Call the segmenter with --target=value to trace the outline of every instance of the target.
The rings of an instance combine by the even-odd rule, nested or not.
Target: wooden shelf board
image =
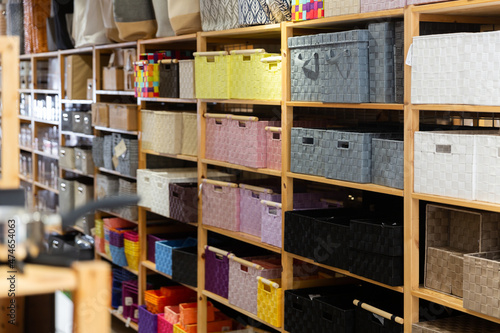
[[[415,6],[411,10],[416,13],[427,14],[441,14],[452,15],[475,16],[495,16],[500,15],[500,4],[498,1],[490,0],[476,0],[472,1],[468,0],[459,0],[455,1]]]
[[[37,155],[47,157],[52,159],[59,160],[59,156],[46,153],[42,151],[36,150],[34,150],[34,153]]]
[[[223,167],[229,168],[246,171],[274,176],[281,177],[281,171],[277,170],[270,169],[264,168],[251,168],[239,165],[229,163],[220,161],[206,159],[202,159],[201,162],[205,164],[208,164]]]
[[[24,271],[22,274],[16,269],[12,270],[7,266],[0,266],[0,271],[5,272],[5,274],[16,274],[16,284],[18,287],[15,292],[16,296],[20,296],[44,294],[48,294],[53,293],[57,290],[74,290],[77,286],[77,278],[75,272],[70,268],[65,268],[41,265],[27,264],[24,267]],[[4,278],[0,280],[0,288],[6,292],[10,289],[10,282]],[[17,273],[8,273],[13,271]]]
[[[132,321],[128,321],[123,315],[117,312],[117,310],[110,308],[110,313],[121,321],[127,326],[125,327],[129,327],[135,330],[136,331],[138,331],[138,324]]]
[[[96,252],[96,254],[102,258],[103,258],[112,263],[113,263],[111,256],[108,256],[107,254],[99,252]],[[138,271],[132,269],[127,266],[123,267],[121,267],[132,273],[136,275],[140,274],[139,273]]]
[[[403,190],[384,186],[368,183],[357,183],[331,179],[324,177],[288,172],[287,175],[292,178],[321,183],[351,188],[360,190],[364,190],[374,192],[398,196],[403,196]]]
[[[416,297],[448,307],[465,313],[488,320],[493,322],[500,323],[500,319],[470,310],[463,307],[463,299],[436,291],[432,290],[423,287],[419,287],[421,288],[411,290],[412,295]]]
[[[87,47],[77,48],[74,49],[62,50],[59,51],[59,54],[64,55],[78,54],[87,53],[92,53],[93,49],[92,45]]]
[[[197,162],[198,160],[197,156],[188,155],[184,155],[178,154],[180,155],[165,154],[156,152],[152,150],[142,150],[142,153],[159,156],[167,157],[172,158],[189,161]]]
[[[35,181],[34,184],[36,186],[42,189],[50,191],[56,194],[59,194],[59,192],[58,190],[45,185],[39,182]]]
[[[109,95],[128,96],[135,96],[135,92],[133,91],[120,91],[102,90],[96,90],[96,94],[99,95]]]
[[[143,266],[150,270],[151,270],[172,280],[172,276],[169,275],[159,271],[156,268],[156,264],[152,262],[147,260],[148,261],[142,261],[141,264]],[[195,291],[197,291],[197,289],[196,287],[181,283],[178,282],[174,280],[173,281],[178,283],[182,285]]]
[[[500,212],[500,204],[496,203],[491,203],[479,201],[476,201],[447,197],[418,193],[413,193],[412,196],[415,199],[428,201],[457,206],[465,207],[495,212]]]
[[[93,135],[80,133],[76,132],[68,131],[60,131],[61,135],[71,135],[81,137],[88,138],[92,138],[95,136]]]
[[[18,117],[20,120],[31,121],[32,121],[32,118],[29,116],[18,115]]]
[[[18,89],[19,93],[31,93],[32,91],[32,89],[31,89],[22,88]]]
[[[51,125],[59,125],[59,121],[42,120],[42,119],[33,118],[34,122],[37,123]]]
[[[61,102],[63,104],[69,103],[76,104],[91,104],[94,102],[91,100],[76,100],[62,99]]]
[[[32,148],[25,146],[19,146],[19,149],[25,151],[32,152],[33,150]]]
[[[443,111],[470,112],[493,113],[500,112],[500,106],[492,106],[470,105],[463,105],[441,104],[413,104],[411,108],[415,110],[428,111]]]
[[[21,54],[19,57],[20,60],[30,60],[32,56],[31,54]]]
[[[276,253],[282,253],[282,249],[278,247],[268,244],[262,242],[260,238],[252,235],[246,234],[241,232],[237,232],[223,229],[211,226],[203,225],[203,229],[210,231],[230,237],[234,239],[254,245]]]
[[[254,314],[238,307],[230,303],[227,299],[220,296],[214,293],[210,292],[206,290],[202,290],[202,294],[218,302],[239,312],[244,315],[253,319],[263,324],[276,330],[281,332],[283,328],[276,327],[268,323]]]
[[[32,92],[36,94],[59,94],[59,92],[58,90],[44,89],[32,89]]]
[[[369,21],[369,20],[389,18],[403,18],[404,12],[403,7],[398,9],[387,10],[381,11],[364,13],[344,15],[329,17],[318,19],[296,22],[287,22],[286,25],[287,27],[298,28],[323,28],[334,25],[341,25],[350,24]]]
[[[232,29],[228,30],[216,31],[202,32],[201,35],[202,37],[211,38],[246,38],[248,39],[257,38],[255,39],[262,38],[274,37],[279,38],[281,34],[280,24],[270,24],[266,25],[263,25],[248,27]]]
[[[103,209],[100,209],[99,211],[106,214],[123,219],[132,223],[138,224],[138,221],[131,220],[123,217],[120,214]]]
[[[99,131],[103,131],[108,132],[118,133],[132,135],[138,135],[139,132],[137,131],[131,131],[118,129],[106,127],[99,126],[95,126],[95,129]]]
[[[92,174],[86,174],[81,171],[76,169],[72,169],[66,168],[61,167],[61,170],[63,170],[67,172],[69,172],[83,176],[91,178],[94,178],[94,175]]]
[[[52,52],[47,52],[37,53],[29,54],[34,58],[42,59],[45,58],[53,58],[58,56],[59,52],[57,51],[50,51]]]
[[[319,266],[346,276],[355,278],[359,280],[365,281],[382,287],[388,289],[398,292],[403,293],[403,286],[390,286],[358,275],[350,273],[350,272],[345,270],[318,263],[313,260],[297,255],[290,253],[287,254],[295,259],[296,259]]]
[[[285,103],[288,105],[286,106],[301,107],[329,108],[357,109],[377,109],[384,110],[404,110],[404,104],[388,103],[327,103],[317,102],[295,101],[289,101]]]
[[[18,176],[20,180],[30,183],[34,181],[33,180],[32,178],[29,178],[23,175],[19,174]]]
[[[141,101],[148,102],[156,102],[175,103],[187,103],[196,104],[198,100],[194,99],[188,99],[174,98],[154,97],[139,97],[137,98]]]
[[[130,176],[121,174],[122,173],[112,170],[106,169],[100,166],[99,171],[106,173],[111,174],[125,178],[136,180],[138,178]]]
[[[281,100],[254,100],[234,99],[200,99],[201,102],[210,103],[234,104],[251,105],[274,105],[278,106],[281,105]]]
[[[145,45],[166,44],[170,43],[187,42],[195,42],[196,40],[196,32],[191,34],[182,35],[178,36],[164,37],[157,38],[144,40],[139,40],[138,43],[140,45]]]
[[[133,41],[133,42],[111,43],[112,44],[99,45],[95,45],[94,48],[96,50],[107,50],[107,49],[111,50],[121,48],[134,48],[137,46],[137,42]]]

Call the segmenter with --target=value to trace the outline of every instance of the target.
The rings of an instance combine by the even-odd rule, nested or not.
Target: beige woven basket
[[[485,333],[493,333],[498,332],[498,324],[473,316],[463,315],[465,316],[459,316],[416,323],[412,325],[412,333],[474,333],[478,332]]]
[[[340,15],[355,14],[360,13],[361,6],[360,4],[360,0],[325,0],[324,3],[325,13],[325,17],[337,16]]]
[[[182,133],[182,141],[181,154],[188,155],[197,156],[197,114],[193,113],[183,112],[182,115],[183,128]]]

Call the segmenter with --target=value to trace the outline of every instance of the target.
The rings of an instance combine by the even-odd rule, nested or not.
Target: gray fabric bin
[[[72,180],[68,180],[61,178],[58,179],[59,201],[59,205],[61,213],[65,213],[73,211],[75,207],[75,187],[76,181]]]
[[[395,49],[394,53],[395,71],[395,102],[402,104],[404,101],[404,21],[398,21],[394,23],[395,27]]]
[[[326,134],[326,130],[296,127],[291,129],[291,171],[297,173],[324,176],[325,166],[323,152],[323,141]]]
[[[404,189],[404,141],[400,138],[388,139],[382,138],[372,138],[372,182],[376,184],[400,189]]]
[[[94,137],[92,141],[92,156],[95,167],[100,168],[100,167],[104,167],[104,160],[103,156],[104,150],[104,138],[102,137]]]
[[[325,176],[328,178],[354,182],[363,183],[369,183],[372,181],[371,172],[372,146],[372,138],[383,137],[388,134],[348,131],[328,130],[323,141],[324,147],[323,152],[325,160]]]
[[[108,136],[104,136],[103,151],[103,156],[104,168],[105,168],[109,170],[114,170],[112,161],[113,153],[113,136],[111,135],[106,135]]]
[[[136,173],[138,166],[138,155],[139,157],[138,148],[138,140],[124,139],[123,140],[127,149],[126,152],[118,157],[118,162],[117,171],[124,175],[130,176],[132,177],[136,177]]]
[[[325,55],[319,59],[324,59],[323,79],[321,84],[323,88],[323,94],[322,101],[326,103],[364,103],[370,101],[369,78],[369,53],[368,48],[369,34],[368,30],[353,30],[335,33],[322,34],[322,52]]]
[[[369,35],[369,76],[370,98],[370,102],[375,103],[395,103],[395,64],[394,60],[395,40],[395,34],[394,23],[390,22],[382,22],[380,23],[372,23],[368,25]]]

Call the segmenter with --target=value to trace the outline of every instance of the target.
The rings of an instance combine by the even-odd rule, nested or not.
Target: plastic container
[[[193,238],[188,238],[186,239],[179,239],[171,240],[159,241],[155,243],[155,255],[156,269],[159,271],[168,275],[172,275],[172,250],[176,248],[180,248],[194,246],[197,244],[197,240]]]

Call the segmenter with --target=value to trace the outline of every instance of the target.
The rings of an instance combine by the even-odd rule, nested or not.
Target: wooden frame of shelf
[[[112,315],[117,318],[124,323],[126,327],[129,327],[136,331],[138,331],[138,324],[134,322],[123,317],[123,315],[121,314],[115,309],[110,308],[109,310],[111,314]]]
[[[98,126],[94,126],[95,130],[100,131],[114,133],[118,133],[122,134],[133,135],[137,136],[139,132],[138,131],[134,131],[124,130],[106,127]]]
[[[197,162],[198,160],[197,156],[187,155],[181,155],[183,154],[176,155],[160,153],[156,152],[152,150],[143,150],[141,151],[145,154],[160,156],[188,161]]]
[[[240,170],[245,171],[256,173],[280,177],[281,175],[281,171],[272,169],[262,168],[253,168],[231,163],[220,161],[208,159],[204,158],[205,159],[201,159],[201,162],[205,164]]]

